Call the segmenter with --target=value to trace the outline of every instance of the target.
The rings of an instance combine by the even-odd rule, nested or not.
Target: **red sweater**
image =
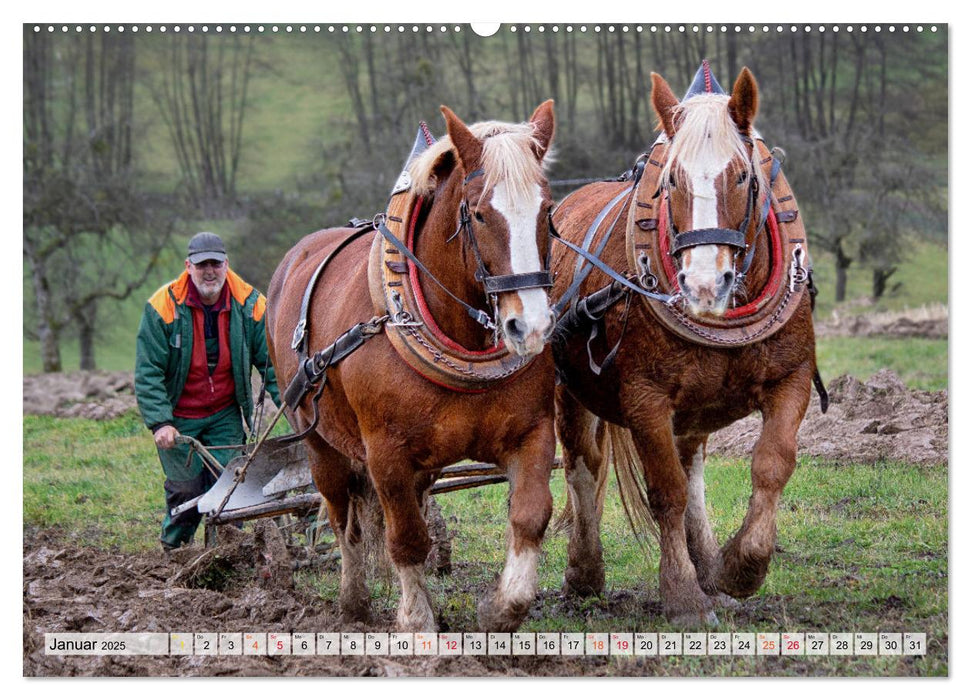
[[[180,418],[195,419],[205,418],[227,408],[236,402],[235,389],[229,344],[229,324],[230,308],[228,302],[228,285],[224,285],[220,298],[210,309],[210,318],[215,317],[215,322],[210,325],[210,338],[216,334],[218,351],[216,364],[211,373],[207,356],[206,313],[196,287],[190,280],[186,304],[191,308],[193,324],[193,344],[190,368],[183,391],[173,411],[173,415]]]

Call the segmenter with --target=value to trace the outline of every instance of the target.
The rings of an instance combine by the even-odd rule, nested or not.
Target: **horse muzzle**
[[[555,316],[548,308],[545,317],[539,322],[530,322],[524,314],[513,314],[505,318],[501,325],[502,334],[507,345],[515,354],[525,357],[529,357],[539,354],[551,337],[555,327]]]
[[[727,309],[736,278],[734,271],[728,270],[712,276],[706,275],[691,276],[682,271],[678,276],[678,284],[692,314],[700,316],[722,317]]]

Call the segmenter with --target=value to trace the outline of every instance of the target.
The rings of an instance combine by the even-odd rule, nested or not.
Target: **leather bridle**
[[[544,269],[539,271],[502,275],[491,275],[482,258],[476,237],[473,229],[468,200],[464,198],[459,209],[459,223],[456,232],[450,239],[462,232],[466,234],[470,242],[477,264],[475,278],[482,283],[485,291],[489,295],[535,288],[547,288],[552,287],[552,276],[550,270],[550,240],[547,241],[547,253],[544,263]],[[467,185],[472,179],[485,175],[483,169],[477,169],[466,176],[463,185]]]
[[[498,294],[534,288],[552,288],[552,275],[550,271],[550,242],[548,238],[546,259],[544,265],[545,269],[540,271],[505,275],[492,275],[482,258],[474,231],[467,197],[464,194],[459,209],[459,221],[455,232],[446,240],[451,241],[463,232],[468,238],[476,260],[475,279],[482,283],[484,292],[492,304],[492,315],[470,305],[453,293],[438,280],[424,264],[420,262],[411,250],[386,227],[383,217],[375,217],[375,228],[425,275],[445,291],[447,295],[464,308],[469,316],[485,328],[494,332],[498,331]],[[484,174],[483,169],[477,169],[466,176],[463,182],[463,191],[471,180]]]
[[[493,324],[496,318],[497,298],[499,294],[537,288],[551,288],[553,283],[550,270],[551,250],[551,238],[548,234],[546,255],[543,269],[539,271],[501,275],[492,275],[483,260],[473,226],[467,197],[463,197],[459,210],[459,219],[456,231],[448,240],[452,240],[462,233],[466,235],[476,261],[475,279],[483,285],[484,292],[492,302],[494,313]],[[463,181],[463,189],[472,180],[485,174],[481,168],[468,174]]]
[[[745,215],[737,228],[725,228],[719,227],[695,229],[679,232],[673,218],[671,203],[671,181],[661,184],[657,194],[664,199],[672,243],[669,254],[676,256],[691,248],[703,245],[722,245],[734,248],[737,256],[739,251],[747,249],[746,238],[759,192],[758,180],[755,175],[754,149],[753,158],[750,162],[749,185]]]

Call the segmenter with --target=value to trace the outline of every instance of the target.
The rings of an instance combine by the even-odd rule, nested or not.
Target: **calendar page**
[[[500,677],[948,677],[950,663],[949,564],[949,344],[949,216],[951,109],[949,54],[957,43],[947,22],[731,23],[724,7],[698,23],[653,22],[651,7],[630,5],[590,22],[24,22],[23,26],[23,676]],[[206,274],[229,270],[219,302],[208,304]],[[194,254],[197,232],[215,232],[220,249]]]

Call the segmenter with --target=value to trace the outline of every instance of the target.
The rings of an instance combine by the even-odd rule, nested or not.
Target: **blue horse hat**
[[[695,75],[692,83],[684,97],[682,102],[701,94],[726,94],[712,73],[708,59],[704,59],[701,65]]]

